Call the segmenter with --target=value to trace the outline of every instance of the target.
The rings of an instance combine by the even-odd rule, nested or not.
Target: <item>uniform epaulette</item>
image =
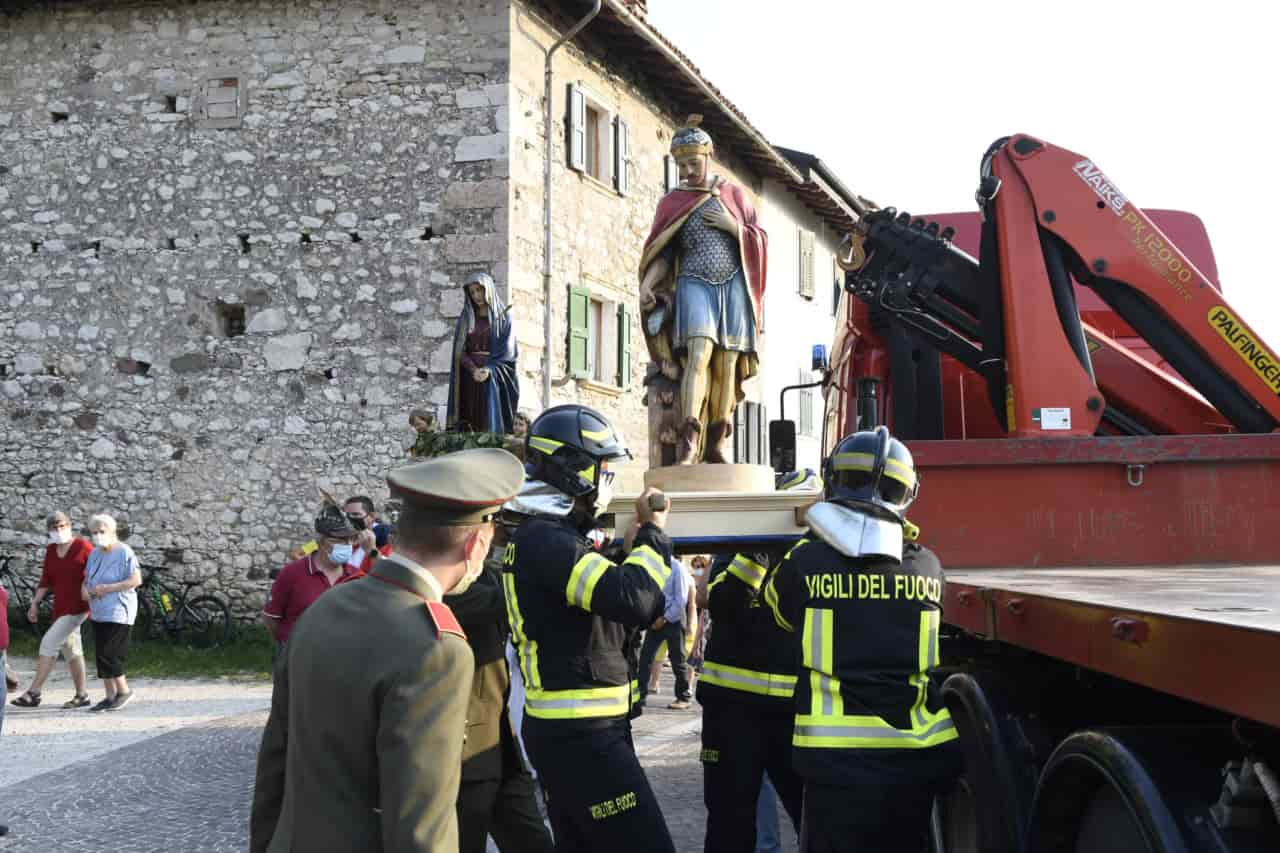
[[[453,634],[465,640],[466,635],[456,617],[448,606],[442,602],[426,601],[426,608],[436,630],[437,638],[443,633]]]

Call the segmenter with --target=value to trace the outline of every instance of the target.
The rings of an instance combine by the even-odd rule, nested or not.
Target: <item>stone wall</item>
[[[687,115],[646,77],[642,68],[630,66],[621,52],[597,41],[589,27],[555,55],[552,93],[553,257],[553,403],[580,402],[596,407],[620,424],[637,461],[623,470],[621,487],[638,487],[648,462],[647,413],[641,403],[647,355],[638,320],[638,261],[658,202],[665,193],[663,157],[668,153],[671,135]],[[542,212],[545,126],[543,56],[566,22],[551,18],[542,4],[525,0],[513,3],[512,44],[510,281],[515,303],[521,307],[521,362],[525,399],[540,402],[542,370],[543,238]],[[588,288],[596,297],[633,306],[630,380],[619,387],[567,378],[567,312],[569,285]],[[630,126],[631,166],[629,194],[621,197],[612,186],[568,168],[565,148],[568,84],[581,85],[610,112],[622,116]],[[760,179],[723,146],[718,149],[713,171],[747,188],[759,206]],[[758,381],[747,384],[750,397],[758,400]]]
[[[92,512],[109,511],[130,525],[132,544],[144,561],[167,561],[231,594],[242,616],[262,606],[268,569],[281,564],[289,547],[309,537],[320,486],[340,495],[361,491],[382,498],[382,476],[409,445],[408,408],[445,399],[453,321],[462,306],[461,278],[470,268],[491,267],[500,283],[507,278],[507,122],[511,14],[502,0],[253,0],[172,4],[103,2],[7,3],[0,15],[0,531],[0,550],[36,554],[25,546],[43,538],[43,514],[62,507],[81,525]],[[230,105],[239,126],[215,130],[211,79],[235,83]]]

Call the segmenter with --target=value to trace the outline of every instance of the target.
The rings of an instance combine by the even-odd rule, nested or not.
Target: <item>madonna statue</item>
[[[516,372],[517,344],[508,308],[502,304],[490,274],[477,271],[469,274],[464,283],[466,298],[455,329],[450,389],[447,412],[447,429],[508,434],[513,432],[519,389]]]

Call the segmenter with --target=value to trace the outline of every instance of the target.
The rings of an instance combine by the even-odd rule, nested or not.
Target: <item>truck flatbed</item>
[[[1018,646],[1264,723],[1280,726],[1280,680],[1264,676],[1270,663],[1280,658],[1280,566],[1189,565],[1106,568],[966,569],[948,571],[944,620],[977,635]]]

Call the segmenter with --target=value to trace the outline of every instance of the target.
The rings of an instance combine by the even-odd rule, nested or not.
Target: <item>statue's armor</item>
[[[696,277],[711,284],[721,284],[731,279],[740,267],[740,252],[736,235],[706,224],[703,217],[707,213],[713,213],[723,209],[718,199],[713,197],[690,215],[681,227],[679,234],[680,254],[679,275]]]

